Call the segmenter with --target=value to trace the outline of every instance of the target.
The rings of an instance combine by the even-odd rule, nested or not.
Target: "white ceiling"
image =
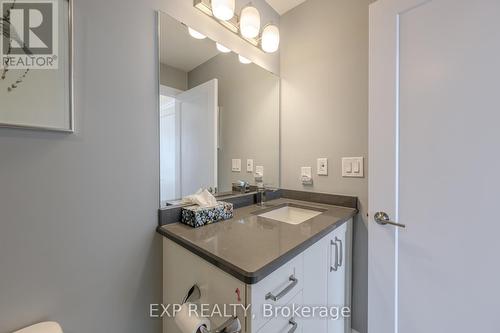
[[[184,71],[188,72],[210,59],[218,54],[215,43],[208,38],[201,40],[192,38],[189,34],[186,26],[167,15],[162,13],[161,18],[160,39],[161,37],[160,50],[160,62]]]
[[[306,1],[307,0],[266,0],[267,3],[280,15],[282,15],[288,11],[294,8],[302,3]]]

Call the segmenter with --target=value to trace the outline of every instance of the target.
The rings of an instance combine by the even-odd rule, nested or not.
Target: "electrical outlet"
[[[328,174],[328,159],[326,158],[318,158],[317,161],[317,174],[327,176]]]
[[[254,167],[254,163],[253,159],[247,159],[247,166],[246,171],[249,172],[253,172]]]

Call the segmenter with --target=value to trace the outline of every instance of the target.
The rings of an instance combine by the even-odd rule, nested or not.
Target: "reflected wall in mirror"
[[[160,193],[161,207],[177,203],[179,199],[194,193],[200,188],[208,188],[219,194],[224,194],[232,191],[232,184],[240,180],[256,185],[255,170],[263,168],[262,184],[279,187],[279,138],[280,104],[279,100],[280,78],[253,63],[243,64],[237,54],[196,32],[164,13],[159,12],[160,85]],[[240,171],[233,170],[233,160],[241,160]],[[252,168],[247,167],[247,160],[253,160]]]

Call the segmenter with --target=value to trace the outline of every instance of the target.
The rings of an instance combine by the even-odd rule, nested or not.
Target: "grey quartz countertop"
[[[247,284],[254,284],[261,280],[265,277],[339,226],[357,214],[357,209],[281,198],[268,202],[269,205],[276,206],[289,203],[307,207],[321,209],[323,213],[298,225],[289,224],[257,216],[255,212],[263,210],[270,210],[256,205],[247,206],[234,210],[234,218],[216,223],[197,228],[193,228],[181,223],[174,223],[161,226],[157,229],[159,233],[201,257]]]

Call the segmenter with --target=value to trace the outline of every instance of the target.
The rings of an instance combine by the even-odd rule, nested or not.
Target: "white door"
[[[181,197],[192,194],[201,187],[211,188],[215,189],[217,186],[217,164],[218,118],[217,114],[218,110],[218,82],[216,78],[189,90],[181,93],[176,96],[176,107],[180,116],[180,163]]]
[[[476,332],[497,332],[500,326],[500,267],[498,263],[500,225],[495,208],[499,205],[500,162],[500,0],[380,0],[370,6],[370,97],[369,266],[369,333]],[[375,212],[386,212],[391,221],[406,224],[406,228],[377,224],[374,220]]]

